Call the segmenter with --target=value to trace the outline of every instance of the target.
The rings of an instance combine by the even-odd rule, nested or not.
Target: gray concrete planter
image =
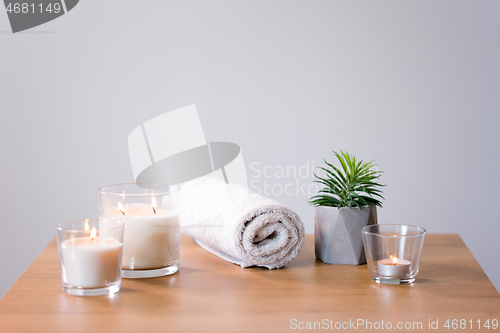
[[[367,263],[362,238],[361,229],[365,226],[373,224],[377,224],[377,215],[376,206],[360,208],[340,208],[319,206],[315,208],[315,254],[318,259],[328,264],[335,264],[358,265]]]

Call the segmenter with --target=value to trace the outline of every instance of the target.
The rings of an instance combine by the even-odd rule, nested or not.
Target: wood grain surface
[[[307,235],[305,245],[298,257],[284,268],[277,270],[258,268],[243,269],[220,259],[198,247],[189,236],[181,236],[181,267],[179,272],[167,277],[144,279],[122,279],[122,290],[114,296],[78,297],[62,293],[56,243],[54,239],[0,301],[0,332],[169,332],[173,331],[210,332],[280,332],[315,331],[307,328],[308,323],[319,331],[434,332],[500,332],[500,328],[496,329],[477,328],[477,321],[500,320],[500,296],[458,235],[426,235],[420,270],[414,285],[380,285],[372,282],[366,265],[358,266],[327,265],[315,259],[313,235]],[[446,329],[444,325],[448,319],[466,319],[467,329]],[[429,323],[438,321],[438,330],[429,330]],[[381,329],[381,321],[386,329],[391,322],[392,330]],[[397,330],[398,323],[403,323],[403,329]],[[411,329],[404,329],[408,322],[412,325]]]

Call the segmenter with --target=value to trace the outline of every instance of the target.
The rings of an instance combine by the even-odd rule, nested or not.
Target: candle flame
[[[397,263],[397,257],[394,256],[392,259],[393,260],[393,264],[396,265]]]
[[[90,231],[88,221],[90,220],[86,219],[85,220],[85,224],[84,229],[85,227],[85,232],[89,232]]]
[[[124,215],[125,215],[124,209],[121,203],[122,202],[118,202],[118,207],[120,212]]]
[[[94,226],[91,233],[91,242],[93,241],[96,236],[96,229]]]
[[[152,203],[152,209],[153,209],[155,216],[156,214],[156,200],[153,196]]]

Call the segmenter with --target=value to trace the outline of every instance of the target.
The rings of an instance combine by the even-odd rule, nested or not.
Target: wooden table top
[[[457,319],[457,331],[478,331],[478,319],[481,325],[481,332],[500,332],[500,327],[493,329],[494,319],[500,320],[500,296],[458,235],[431,235],[426,235],[419,273],[413,285],[382,285],[372,282],[366,265],[358,266],[327,265],[315,259],[313,235],[307,235],[305,245],[299,256],[284,268],[277,270],[258,268],[243,269],[220,259],[198,247],[190,237],[182,235],[180,272],[167,277],[144,279],[122,279],[122,290],[113,296],[81,297],[65,295],[62,291],[55,238],[0,301],[0,332],[147,332],[194,331],[214,332],[309,331],[308,324],[321,330],[342,331],[342,325],[345,330],[370,331],[369,321],[373,331],[384,332],[390,322],[393,331],[429,331],[429,322],[438,322],[438,331],[453,331],[453,319]],[[460,329],[460,319],[465,319],[467,329]],[[400,327],[411,325],[411,329],[396,329],[399,322]],[[490,329],[484,328],[485,320],[489,320]],[[443,327],[449,318],[450,329]]]

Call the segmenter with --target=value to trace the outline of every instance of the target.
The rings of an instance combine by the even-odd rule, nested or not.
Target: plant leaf
[[[340,150],[340,153],[334,151],[333,153],[342,168],[338,168],[324,159],[326,167],[317,167],[325,172],[325,178],[314,173],[315,182],[323,185],[324,187],[320,189],[317,195],[311,197],[309,201],[310,205],[319,206],[346,207],[354,208],[357,207],[361,208],[366,206],[375,205],[382,207],[381,201],[373,197],[384,199],[382,192],[379,188],[385,186],[377,182],[383,171],[373,171],[375,159],[366,163],[345,151]]]

